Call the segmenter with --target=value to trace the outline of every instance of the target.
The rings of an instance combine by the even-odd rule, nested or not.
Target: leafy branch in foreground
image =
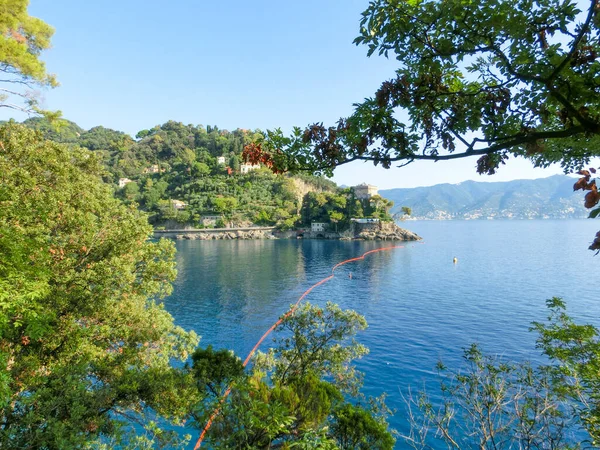
[[[60,113],[50,113],[39,108],[39,94],[35,93],[36,88],[48,87],[52,88],[59,86],[56,77],[47,73],[45,65],[39,58],[42,51],[50,48],[50,40],[54,32],[53,28],[37,18],[29,16],[27,12],[28,0],[4,0],[0,14],[0,108],[10,108],[29,114],[34,113],[43,114],[51,118],[59,117]]]
[[[538,346],[553,364],[549,366],[553,378],[553,386],[554,390],[570,399],[575,407],[576,415],[589,435],[592,445],[597,448],[600,443],[600,332],[597,327],[589,324],[578,325],[565,313],[566,308],[565,303],[559,298],[554,298],[547,301],[547,305],[550,310],[547,324],[534,322],[533,329],[539,333]]]
[[[167,241],[149,242],[152,231],[144,214],[114,199],[110,187],[102,182],[100,165],[92,153],[43,140],[40,134],[22,126],[9,124],[0,128],[0,297],[0,445],[3,449],[54,448],[80,448],[95,442],[125,443],[137,431],[131,428],[132,421],[138,422],[159,440],[170,440],[169,431],[162,432],[151,420],[179,422],[186,416],[197,395],[191,375],[172,367],[172,361],[185,361],[198,342],[197,336],[174,325],[173,319],[158,301],[170,292],[175,273],[173,245]]]
[[[534,322],[532,329],[539,333],[538,346],[550,360],[549,364],[534,367],[528,362],[518,363],[503,360],[483,354],[476,344],[464,351],[465,368],[454,372],[440,363],[438,367],[441,379],[439,396],[434,398],[424,392],[414,395],[409,392],[406,401],[410,431],[401,437],[414,449],[434,449],[441,440],[447,448],[511,449],[569,449],[597,447],[600,440],[600,336],[597,328],[591,325],[577,325],[565,312],[565,304],[560,298],[554,298],[547,301],[550,312],[547,323]]]
[[[317,123],[302,129],[296,128],[288,138],[279,130],[269,132],[261,150],[268,154],[275,170],[324,172],[330,174],[335,167],[356,160],[370,161],[388,168],[395,162],[406,164],[416,160],[436,161],[478,156],[477,172],[493,174],[511,155],[529,158],[540,167],[559,161],[566,170],[580,167],[598,154],[600,127],[600,85],[596,82],[599,70],[598,9],[595,0],[585,2],[542,0],[464,2],[460,0],[436,1],[401,1],[373,0],[362,14],[360,34],[353,42],[368,46],[368,53],[394,57],[400,63],[395,77],[382,83],[375,95],[356,105],[352,115],[329,127]]]
[[[578,2],[574,0],[486,0],[479,2],[456,0],[393,1],[373,0],[362,14],[360,33],[354,43],[368,46],[368,55],[377,54],[395,58],[400,63],[394,78],[384,81],[374,95],[355,105],[355,113],[328,127],[318,122],[303,129],[296,127],[288,137],[279,129],[268,131],[264,142],[258,142],[251,158],[269,161],[269,167],[276,172],[306,171],[331,175],[336,167],[356,160],[369,161],[389,169],[394,162],[403,166],[417,160],[439,161],[478,156],[476,171],[481,174],[494,174],[511,156],[527,158],[541,168],[559,162],[566,173],[581,169],[594,157],[600,156],[600,71],[599,10],[596,0]]]
[[[351,310],[344,311],[330,303],[324,308],[306,304],[286,319],[278,330],[283,337],[276,339],[276,347],[267,353],[258,353],[251,373],[240,373],[241,361],[227,351],[199,350],[195,352],[193,371],[205,398],[194,417],[198,426],[203,426],[214,408],[221,408],[206,436],[211,444],[220,448],[266,448],[381,449],[392,449],[395,441],[387,429],[386,415],[388,411],[380,398],[370,402],[360,394],[360,377],[351,363],[366,353],[367,349],[352,339],[355,334],[366,327],[366,322],[362,316]],[[231,392],[225,403],[221,399],[221,392],[230,384]]]

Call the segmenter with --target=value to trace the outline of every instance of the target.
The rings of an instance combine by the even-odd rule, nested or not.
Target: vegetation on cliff
[[[0,126],[0,325],[0,448],[78,448],[100,437],[109,440],[124,438],[124,425],[135,415],[144,426],[152,426],[150,418],[156,413],[175,422],[185,417],[185,406],[195,396],[190,376],[173,368],[173,361],[186,361],[198,342],[197,336],[174,325],[172,318],[157,301],[172,291],[170,283],[175,277],[174,246],[166,241],[150,242],[151,229],[144,214],[114,198],[110,189],[99,177],[101,167],[92,153],[41,139],[39,134],[18,125]]]
[[[357,200],[351,188],[341,189],[333,181],[310,175],[276,175],[266,167],[245,165],[241,154],[247,145],[265,138],[260,130],[253,131],[238,129],[232,132],[213,126],[193,126],[171,121],[148,130],[142,130],[133,138],[122,132],[100,127],[84,130],[74,123],[65,120],[51,122],[44,118],[32,118],[23,122],[26,126],[40,131],[46,139],[88,149],[97,155],[105,167],[104,180],[114,186],[116,196],[128,204],[135,204],[149,215],[151,223],[158,225],[175,222],[201,228],[206,226],[253,225],[277,226],[283,229],[289,229],[299,226],[310,226],[311,222],[323,222],[331,225],[332,230],[347,228],[351,218],[370,217],[391,220],[388,212],[393,204],[378,196],[365,200]],[[308,189],[308,195],[298,196],[297,185],[298,180]]]

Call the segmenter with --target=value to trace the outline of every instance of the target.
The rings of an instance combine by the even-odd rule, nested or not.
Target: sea
[[[600,308],[595,283],[600,257],[587,249],[600,227],[600,221],[588,220],[474,220],[470,221],[406,221],[399,224],[424,238],[417,242],[299,240],[203,241],[176,241],[178,277],[172,295],[163,301],[179,326],[196,331],[201,337],[201,345],[231,349],[244,358],[262,335],[308,287],[331,274],[332,267],[339,262],[378,248],[398,245],[402,247],[366,255],[364,259],[340,267],[332,280],[314,289],[305,300],[318,305],[331,301],[364,315],[369,325],[356,339],[369,348],[370,353],[357,362],[358,369],[364,372],[364,392],[372,397],[387,393],[387,405],[395,412],[389,417],[390,427],[407,434],[406,399],[409,393],[425,389],[434,392],[439,383],[436,365],[440,361],[449,368],[458,369],[463,365],[463,350],[476,342],[485,353],[512,360],[540,362],[542,358],[536,346],[536,333],[529,330],[533,321],[544,321],[547,316],[546,300],[556,296],[565,300],[569,314],[578,322],[600,325]],[[273,342],[269,337],[260,348],[265,352]],[[409,448],[400,439],[395,448]]]

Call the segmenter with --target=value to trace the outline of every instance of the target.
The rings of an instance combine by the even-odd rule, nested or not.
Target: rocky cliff
[[[392,222],[380,222],[376,223],[354,223],[352,230],[354,239],[373,240],[385,240],[408,241],[412,241],[421,240],[422,238],[416,234],[408,230],[402,228]]]
[[[298,202],[299,208],[302,204],[303,200],[306,195],[311,192],[321,193],[322,192],[331,191],[331,189],[321,187],[305,181],[299,178],[291,178],[294,188],[295,194]]]

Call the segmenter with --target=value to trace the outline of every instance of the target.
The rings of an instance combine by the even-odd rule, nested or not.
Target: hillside
[[[457,184],[443,184],[427,187],[381,190],[381,195],[393,201],[395,205],[391,212],[399,212],[402,206],[411,207],[412,217],[419,219],[497,219],[580,218],[587,217],[588,213],[583,205],[583,197],[581,192],[573,192],[574,178],[562,175],[556,175],[547,178],[532,180],[517,180],[506,182],[483,182],[467,181]]]
[[[260,130],[222,130],[215,126],[187,125],[173,121],[138,132],[135,138],[125,133],[100,126],[85,130],[73,122],[61,120],[57,126],[42,118],[31,118],[22,123],[41,132],[46,139],[90,149],[100,158],[105,168],[104,181],[113,186],[115,195],[128,203],[133,203],[149,214],[149,219],[155,226],[178,227],[182,225],[197,227],[264,225],[274,225],[291,229],[301,218],[300,213],[305,194],[312,192],[334,197],[339,190],[335,183],[323,178],[308,176],[294,177],[275,175],[265,167],[243,165],[242,154],[245,145],[263,136]]]
[[[358,200],[351,189],[342,189],[328,179],[307,175],[276,175],[265,166],[244,164],[242,154],[245,146],[263,138],[264,134],[259,130],[222,130],[215,126],[187,125],[173,121],[138,132],[134,138],[122,132],[99,126],[86,130],[67,120],[52,124],[43,118],[31,118],[22,123],[27,126],[40,131],[45,138],[65,144],[87,148],[101,160],[105,168],[104,181],[112,186],[116,197],[147,212],[151,223],[157,228],[216,227],[276,226],[281,229],[308,227],[315,221],[330,230],[341,231],[350,227],[352,218],[367,217],[390,221],[392,217],[388,213],[390,203],[379,197],[369,200]]]

